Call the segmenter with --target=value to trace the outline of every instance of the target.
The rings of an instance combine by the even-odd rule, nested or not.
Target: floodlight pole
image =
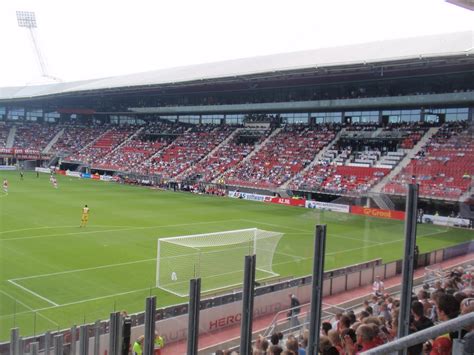
[[[33,28],[30,27],[28,28],[30,35],[35,51],[37,60],[40,67],[41,72],[42,76],[46,77],[50,77],[50,75],[48,74],[45,62],[39,47]]]
[[[16,14],[19,27],[27,28],[29,32],[36,56],[37,61],[39,65],[41,71],[41,75],[46,78],[52,79],[56,81],[61,81],[60,79],[53,76],[48,73],[47,66],[40,48],[39,42],[36,37],[36,30],[37,26],[35,14],[34,12],[21,11],[17,11]]]

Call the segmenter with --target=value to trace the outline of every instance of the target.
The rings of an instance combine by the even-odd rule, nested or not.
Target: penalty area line
[[[52,305],[57,306],[59,306],[59,304],[58,304],[43,296],[42,296],[35,292],[19,284],[12,280],[7,280],[8,282],[21,289],[28,293],[32,294],[32,295],[45,301]]]
[[[54,321],[50,318],[44,315],[39,312],[35,311],[36,310],[23,302],[12,296],[6,292],[2,290],[0,290],[0,294],[1,293],[28,309],[29,311],[37,313],[39,316],[43,318],[49,322],[53,324],[57,327],[60,325]],[[13,316],[17,315],[16,314],[13,314],[9,315],[5,315],[0,317],[1,318],[5,318]]]

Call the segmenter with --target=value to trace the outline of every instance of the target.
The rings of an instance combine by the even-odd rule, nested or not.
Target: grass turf
[[[125,309],[131,313],[143,310],[145,297],[149,295],[157,295],[157,305],[162,306],[184,302],[184,299],[155,288],[156,250],[157,238],[255,227],[284,233],[273,261],[273,270],[283,276],[305,275],[311,273],[312,237],[315,223],[328,223],[327,251],[325,268],[329,269],[379,258],[386,262],[402,258],[404,226],[402,222],[351,215],[207,196],[151,190],[147,188],[59,177],[59,189],[52,188],[47,175],[26,174],[22,182],[17,172],[1,172],[0,177],[8,177],[10,184],[9,194],[0,196],[0,340],[8,339],[10,327],[19,326],[22,335],[37,334],[44,331],[67,328],[72,325],[107,318],[111,311]],[[472,231],[429,225],[418,225],[419,251],[424,252],[471,240],[474,236]],[[87,228],[79,228],[81,209],[87,203],[91,210]]]

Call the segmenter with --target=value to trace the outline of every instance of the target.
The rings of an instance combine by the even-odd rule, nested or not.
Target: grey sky
[[[198,63],[284,52],[388,39],[467,30],[473,30],[474,13],[438,0],[314,0],[310,1],[250,0],[229,1],[225,0],[171,0],[167,1],[75,0],[0,0],[0,86],[21,85],[40,82],[40,70],[34,57],[34,52],[26,29],[18,28],[16,20],[16,10],[35,11],[38,24],[38,37],[51,74],[67,81],[102,77]]]

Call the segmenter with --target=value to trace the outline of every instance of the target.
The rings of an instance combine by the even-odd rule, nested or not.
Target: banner
[[[35,171],[43,173],[47,173],[49,174],[51,173],[51,169],[49,168],[45,168],[37,167],[36,166]]]
[[[348,205],[331,203],[315,201],[311,200],[307,200],[305,204],[306,209],[307,208],[311,208],[316,209],[327,210],[335,212],[349,213],[350,211],[350,206]]]
[[[270,202],[272,198],[271,196],[257,194],[241,192],[237,191],[229,191],[228,194],[229,197],[234,198],[244,199],[246,200],[262,202]]]
[[[105,181],[109,182],[110,181],[114,181],[113,177],[108,175],[101,175],[100,178],[101,181]]]
[[[66,176],[75,177],[81,178],[81,173],[79,172],[67,170],[66,172]]]
[[[270,201],[269,202],[277,204],[279,204],[291,206],[294,206],[305,207],[305,199],[284,198],[278,197],[272,197]]]
[[[17,170],[16,166],[2,165],[0,165],[0,170],[7,171],[12,171]]]
[[[402,211],[386,210],[374,208],[370,208],[358,206],[351,206],[350,211],[352,214],[369,216],[370,217],[385,218],[389,219],[404,220],[405,218],[405,212]]]
[[[432,224],[446,226],[457,226],[469,228],[469,220],[460,218],[450,217],[431,215],[424,214],[422,217],[422,223]]]

